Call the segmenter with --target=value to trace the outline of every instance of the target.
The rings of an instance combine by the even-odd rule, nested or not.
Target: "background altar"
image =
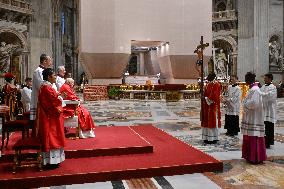
[[[127,75],[129,76],[125,76],[125,84],[134,85],[146,85],[148,81],[150,83],[148,84],[157,85],[159,84],[159,77],[157,75],[151,76],[133,76]]]

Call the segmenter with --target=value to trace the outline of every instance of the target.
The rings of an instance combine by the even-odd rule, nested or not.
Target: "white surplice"
[[[243,135],[253,136],[264,137],[265,133],[264,120],[263,116],[264,118],[263,104],[261,92],[258,86],[254,86],[250,89],[249,89],[243,101],[243,117],[241,126],[241,130]]]
[[[240,111],[241,93],[242,93],[240,88],[239,86],[235,86],[229,85],[228,88],[228,92],[227,96],[224,97],[224,104],[227,106],[225,107],[226,113],[224,114],[229,115],[239,115]]]
[[[260,90],[261,90],[262,93],[264,113],[264,121],[273,122],[271,123],[276,123],[277,119],[276,118],[276,107],[277,91],[276,87],[272,84],[267,85],[263,85]]]
[[[24,111],[30,111],[31,96],[32,90],[31,88],[25,87],[21,90],[21,100],[23,104],[24,108]]]
[[[59,91],[61,87],[65,82],[65,79],[60,76],[57,75],[56,82],[57,91]]]
[[[38,67],[34,72],[32,82],[33,80],[32,87],[31,99],[30,112],[30,118],[31,120],[35,120],[36,116],[36,111],[38,99],[38,95],[40,87],[43,81],[43,78],[42,73],[44,69],[42,67]]]

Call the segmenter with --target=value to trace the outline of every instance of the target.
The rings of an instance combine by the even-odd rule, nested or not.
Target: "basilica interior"
[[[165,173],[140,177],[135,174],[126,177],[114,176],[91,179],[76,179],[74,175],[69,176],[68,182],[50,180],[42,183],[26,185],[32,188],[88,188],[109,189],[172,188],[177,189],[196,188],[284,188],[283,178],[284,174],[284,100],[280,97],[284,96],[283,84],[284,78],[284,0],[278,0],[181,0],[177,1],[165,0],[150,1],[116,0],[104,1],[100,0],[0,0],[0,88],[5,85],[4,75],[11,72],[15,77],[15,84],[19,86],[24,83],[27,77],[32,77],[34,70],[39,66],[41,53],[52,57],[52,68],[56,70],[60,66],[64,66],[67,72],[75,81],[75,90],[82,103],[90,112],[97,128],[110,128],[124,126],[141,126],[150,125],[164,132],[185,144],[191,146],[222,163],[222,170],[209,170],[185,173],[170,171]],[[264,85],[264,75],[269,73],[274,75],[273,83],[277,88],[277,122],[275,126],[275,145],[267,150],[267,161],[260,165],[247,164],[242,157],[242,134],[232,137],[226,135],[226,129],[223,128],[225,107],[221,105],[222,125],[219,131],[220,138],[217,144],[203,144],[201,138],[200,101],[203,81],[207,75],[214,72],[222,85],[222,91],[226,90],[231,76],[236,74],[244,96],[248,88],[245,84],[245,74],[249,71],[255,73],[257,82]],[[1,164],[7,164],[9,153],[2,151],[0,155],[0,172],[5,171]],[[13,177],[6,174],[8,178],[0,178],[0,185]],[[10,184],[15,188],[21,188],[20,184]],[[23,110],[18,110],[17,114],[23,115]],[[10,144],[14,140],[11,133]],[[0,95],[2,102],[5,96]],[[2,122],[0,132],[3,133]]]
[[[117,15],[108,14],[108,11],[112,11],[111,6],[74,0],[68,1],[63,0],[37,1],[16,1],[2,0],[1,5],[1,25],[0,37],[1,41],[14,48],[1,47],[3,53],[8,52],[9,57],[3,57],[3,62],[10,62],[5,67],[1,67],[2,73],[9,71],[17,76],[17,82],[23,82],[26,77],[31,76],[39,61],[38,58],[42,53],[51,54],[54,68],[64,65],[79,85],[80,76],[83,72],[87,75],[91,83],[121,84],[126,72],[132,75],[143,76],[160,74],[161,83],[194,83],[199,76],[198,70],[194,69],[197,58],[193,52],[199,42],[201,34],[191,30],[185,31],[192,24],[186,13],[188,5],[184,1],[174,8],[184,13],[173,18],[189,23],[182,28],[178,25],[170,25],[163,17],[165,12],[161,12],[161,18],[156,17],[161,24],[160,29],[157,23],[149,15],[155,16],[159,4],[145,5],[140,6],[148,6],[153,7],[147,12],[137,12],[137,18],[133,19],[121,16],[123,11],[127,10],[125,14],[136,8],[136,4],[128,4],[123,10],[121,5],[113,4],[117,9]],[[211,29],[202,34],[210,44],[204,55],[205,63],[205,74],[212,71],[223,78],[235,74],[242,76],[248,70],[255,72],[259,78],[267,72],[275,73],[278,82],[282,82],[283,46],[283,9],[281,0],[263,1],[267,4],[246,3],[240,3],[236,0],[214,0],[207,5],[205,12],[211,12],[212,17],[200,16],[200,19],[206,20],[207,26],[203,29]],[[120,21],[120,28],[115,25],[105,24],[100,27],[100,18],[95,15],[97,14],[115,24],[113,16],[117,16]],[[139,34],[136,34],[145,21],[150,24],[144,26],[150,31]],[[166,30],[170,27],[177,27],[176,32],[185,34],[175,36]],[[254,32],[255,27],[264,29],[261,36]],[[258,19],[258,14],[265,18],[260,21],[245,19],[249,17]],[[247,45],[247,39],[255,41],[252,46]],[[99,12],[100,8],[109,7],[106,11]],[[92,7],[98,11],[88,12]],[[252,51],[250,57],[244,53]],[[214,64],[209,65],[211,56]],[[107,38],[112,32],[115,36]],[[250,12],[250,15],[242,14],[242,11],[246,13]],[[223,56],[219,64],[219,55]],[[98,32],[103,29],[109,32]],[[249,12],[245,8],[255,10]],[[263,48],[256,48],[257,44]],[[163,35],[157,33],[164,31]],[[166,11],[168,5],[164,5]],[[136,24],[128,24],[132,21]],[[255,53],[253,49],[259,49]],[[90,24],[92,18],[94,23]],[[249,62],[247,67],[245,62]],[[115,69],[111,66],[115,64]]]

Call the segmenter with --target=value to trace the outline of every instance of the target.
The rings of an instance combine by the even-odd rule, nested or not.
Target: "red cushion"
[[[37,138],[23,138],[25,139],[20,139],[14,144],[13,149],[16,150],[20,149],[23,150],[27,150],[31,149],[36,150],[40,150],[41,146],[40,140]]]

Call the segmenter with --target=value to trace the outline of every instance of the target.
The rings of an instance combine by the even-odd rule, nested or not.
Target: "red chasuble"
[[[94,129],[95,126],[92,118],[88,110],[81,105],[79,105],[77,109],[80,127],[82,131],[87,131],[93,129]],[[80,100],[76,95],[74,92],[74,90],[66,83],[64,83],[61,87],[59,91],[61,93],[64,100]],[[74,111],[74,105],[71,105],[69,104],[64,107],[64,117],[67,118],[74,116],[75,112]]]
[[[43,84],[40,89],[38,99],[37,116],[37,120],[39,132],[39,136],[43,146],[43,152],[47,152],[53,149],[63,148],[65,144],[64,123],[63,110],[62,105],[62,101],[58,98],[59,94],[55,91],[50,84]]]
[[[216,128],[216,123],[218,123],[218,128],[222,127],[221,126],[221,117],[220,104],[221,84],[218,82],[210,82],[205,86],[204,97],[206,97],[212,102],[209,106],[206,102],[206,100],[203,101],[203,115],[202,113],[203,122],[202,127],[211,128]]]

